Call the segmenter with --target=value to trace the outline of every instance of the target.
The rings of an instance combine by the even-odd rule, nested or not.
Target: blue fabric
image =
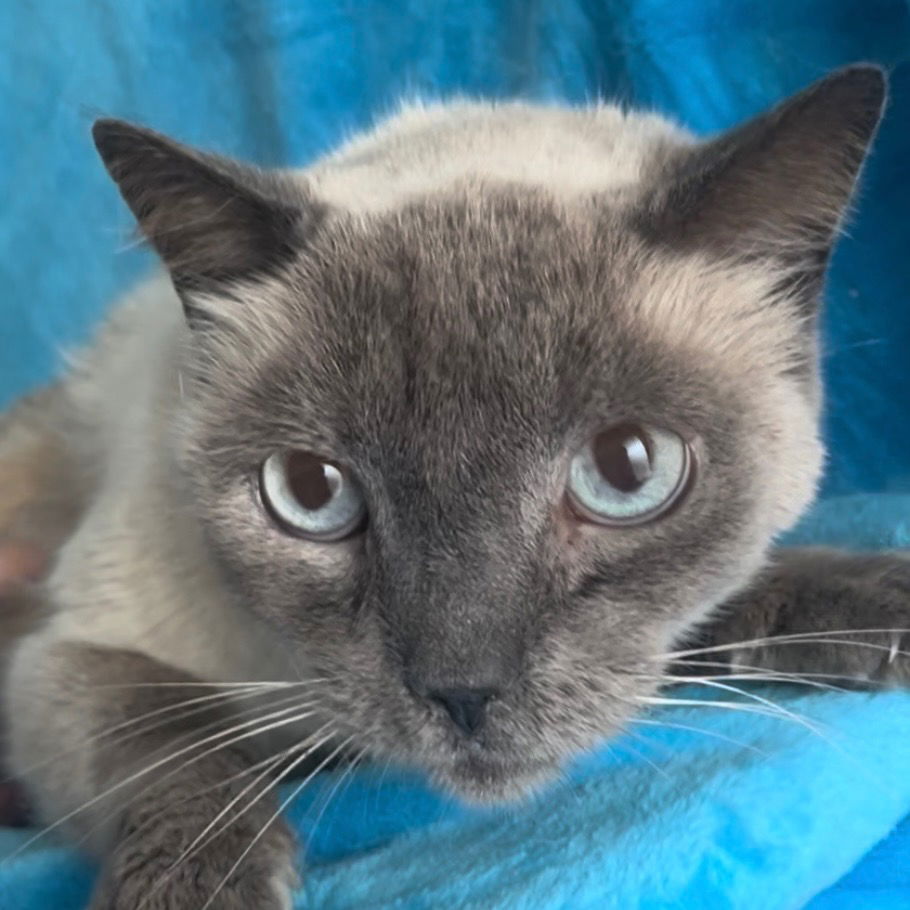
[[[302,163],[385,110],[403,93],[520,96],[579,101],[602,95],[654,107],[703,132],[725,127],[842,63],[873,58],[894,70],[891,108],[868,173],[857,219],[834,262],[824,323],[829,401],[825,430],[832,452],[824,494],[852,496],[828,502],[791,538],[869,545],[908,545],[910,473],[910,390],[904,353],[910,346],[906,217],[910,211],[910,8],[905,0],[472,0],[224,0],[184,3],[151,0],[0,4],[0,406],[56,371],[61,347],[84,338],[110,300],[149,260],[126,247],[131,223],[89,146],[88,127],[94,115],[117,115],[145,122],[185,139],[266,163]],[[315,831],[309,893],[322,906],[472,907],[796,907],[837,879],[897,822],[908,807],[907,696],[810,697],[793,705],[838,729],[856,762],[793,728],[778,728],[764,719],[674,709],[673,720],[760,745],[767,758],[710,737],[642,729],[663,744],[655,749],[633,741],[663,773],[615,748],[589,763],[573,785],[520,812],[481,818],[443,805],[413,782],[390,777],[382,787],[367,773],[342,788]],[[78,908],[90,871],[69,852],[44,849],[0,867],[0,907]],[[814,909],[910,906],[907,824],[838,887],[815,899]]]

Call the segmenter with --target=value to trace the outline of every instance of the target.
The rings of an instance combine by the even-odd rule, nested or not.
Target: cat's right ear
[[[264,171],[186,147],[158,133],[119,120],[103,119],[93,125],[93,139],[103,162],[137,220],[142,233],[164,261],[181,296],[193,291],[216,291],[227,283],[276,271],[298,251],[323,214],[322,208],[307,196],[305,188],[288,176]]]
[[[765,113],[716,138],[684,151],[669,164],[650,199],[645,213],[650,232],[675,246],[704,249],[737,257],[774,258],[791,267],[796,282],[811,293],[817,289],[833,243],[850,202],[863,163],[881,117],[887,91],[884,72],[876,66],[855,65],[835,72]]]

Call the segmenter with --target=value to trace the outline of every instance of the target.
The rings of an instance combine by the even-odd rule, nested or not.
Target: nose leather
[[[429,694],[429,698],[444,707],[455,726],[469,737],[481,729],[485,720],[487,704],[496,695],[495,690],[487,688],[474,688],[459,687],[433,690]]]

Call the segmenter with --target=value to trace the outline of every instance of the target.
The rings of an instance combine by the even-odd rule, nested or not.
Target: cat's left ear
[[[858,65],[839,70],[762,115],[719,137],[684,151],[661,178],[647,204],[643,221],[650,230],[677,246],[704,249],[737,257],[771,256],[795,268],[810,287],[817,286],[881,116],[885,100],[886,82],[882,69],[872,65]]]
[[[288,176],[260,170],[189,148],[153,131],[118,120],[105,120],[95,122],[92,134],[100,156],[144,234],[169,269],[179,292],[212,291],[232,281],[269,273],[293,256],[320,218],[323,210],[307,197],[305,189]]]

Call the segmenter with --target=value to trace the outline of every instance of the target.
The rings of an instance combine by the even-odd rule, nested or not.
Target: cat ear
[[[262,171],[191,149],[153,131],[117,120],[103,119],[93,124],[93,136],[98,152],[144,234],[169,269],[178,291],[210,290],[231,281],[272,271],[299,250],[306,234],[321,214],[318,206],[307,198],[305,190],[288,177]]]
[[[872,65],[858,65],[839,70],[749,122],[686,152],[651,199],[646,219],[675,244],[707,248],[737,256],[777,256],[814,283],[820,280],[828,254],[849,204],[856,180],[881,116],[887,85],[882,70]]]

